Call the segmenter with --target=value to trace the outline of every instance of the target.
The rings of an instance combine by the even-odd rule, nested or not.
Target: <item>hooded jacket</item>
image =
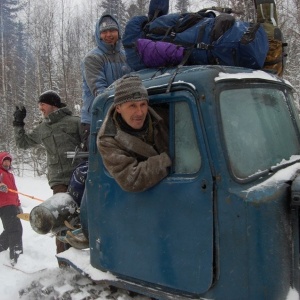
[[[168,175],[168,169],[171,165],[171,161],[168,155],[168,132],[163,120],[154,110],[149,107],[149,114],[151,118],[153,126],[153,146],[147,143],[135,136],[126,133],[116,126],[113,119],[114,107],[112,106],[107,115],[98,133],[97,142],[97,146],[102,158],[104,164],[109,173],[116,180],[123,190],[130,192],[141,192],[155,185]]]
[[[31,131],[27,133],[25,132],[24,127],[14,127],[14,134],[17,147],[24,149],[32,148],[37,145],[41,144],[45,147],[47,154],[48,180],[50,187],[60,184],[68,185],[70,180],[71,175],[75,167],[80,161],[78,160],[72,163],[72,159],[66,157],[66,152],[71,151],[75,151],[76,146],[80,145],[82,139],[82,135],[80,127],[80,118],[76,116],[72,116],[72,112],[68,108],[64,107],[57,110],[51,113]]]
[[[112,15],[103,15],[96,24],[95,33],[95,38],[97,47],[88,52],[84,58],[81,65],[83,82],[82,86],[83,92],[82,94],[83,102],[81,113],[81,123],[91,124],[91,110],[94,98],[98,95],[104,92],[106,88],[110,86],[115,80],[130,72],[130,69],[126,62],[125,52],[122,48],[120,30],[117,20]],[[119,30],[119,39],[115,45],[111,45],[104,42],[100,37],[100,25],[104,17],[110,17],[117,23]]]
[[[8,189],[17,190],[17,188],[15,182],[14,175],[9,171],[11,170],[4,169],[2,165],[5,158],[9,158],[12,162],[12,158],[11,155],[7,152],[0,152],[0,182],[4,183],[8,188]],[[18,195],[18,194],[8,191],[7,193],[3,192],[0,192],[0,207],[9,206],[9,205],[20,206],[20,201]]]

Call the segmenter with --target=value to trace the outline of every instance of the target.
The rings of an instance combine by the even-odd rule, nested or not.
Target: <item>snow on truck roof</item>
[[[292,87],[291,83],[286,80],[278,78],[278,77],[269,73],[265,72],[261,70],[253,70],[252,72],[234,73],[228,73],[220,72],[218,77],[215,78],[215,82],[230,79],[261,79],[271,81],[279,82],[283,82],[288,85]]]

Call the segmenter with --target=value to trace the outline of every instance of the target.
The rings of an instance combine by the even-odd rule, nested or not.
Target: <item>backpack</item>
[[[274,0],[262,1],[264,0],[255,0],[254,2],[255,4],[257,20],[261,24],[265,31],[267,35],[269,43],[269,50],[263,67],[264,69],[277,74],[278,76],[282,76],[283,74],[286,57],[287,56],[285,48],[288,44],[284,42],[282,33],[278,25],[278,20],[276,6]]]
[[[162,15],[149,22],[147,16],[140,16],[134,17],[127,23],[122,40],[126,55],[127,61],[131,68],[136,71],[148,67],[166,67],[186,64],[187,65],[203,65],[212,64],[247,67],[254,69],[262,69],[269,47],[267,35],[259,23],[255,24],[236,20],[230,14],[222,13],[217,17],[212,11],[200,11],[196,13],[174,14]],[[168,54],[167,49],[173,56],[176,51],[175,59]],[[173,48],[169,45],[173,43]],[[144,47],[147,42],[148,46]]]

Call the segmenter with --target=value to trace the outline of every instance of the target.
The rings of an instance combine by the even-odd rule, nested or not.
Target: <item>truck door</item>
[[[87,190],[89,202],[88,206],[91,250],[91,262],[94,267],[109,271],[121,277],[151,286],[166,290],[171,289],[184,294],[201,294],[208,290],[212,283],[213,277],[214,232],[213,227],[213,187],[212,176],[209,164],[205,140],[194,94],[188,88],[167,94],[151,95],[150,100],[150,105],[165,118],[169,125],[169,132],[170,154],[173,163],[169,176],[154,187],[144,192],[138,193],[124,192],[103,166],[100,155],[96,153],[90,157],[90,164],[88,186]],[[103,119],[112,101],[108,101],[103,107],[103,116],[100,109],[98,119]],[[99,121],[97,128],[101,126]]]

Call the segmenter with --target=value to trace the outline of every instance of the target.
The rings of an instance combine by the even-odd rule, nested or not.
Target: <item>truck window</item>
[[[195,130],[193,124],[192,117],[189,106],[187,102],[176,102],[175,105],[174,117],[175,122],[174,131],[175,153],[174,162],[174,172],[178,174],[191,174],[196,173],[200,169],[201,163],[201,158],[197,142]],[[172,126],[169,127],[172,128]]]
[[[299,142],[297,132],[294,124],[291,118],[291,113],[286,101],[285,95],[282,91],[277,89],[257,87],[247,88],[225,90],[220,93],[220,110],[223,133],[228,155],[229,161],[233,174],[238,178],[244,179],[251,175],[258,173],[278,164],[284,159],[287,160],[293,155],[299,154]]]

